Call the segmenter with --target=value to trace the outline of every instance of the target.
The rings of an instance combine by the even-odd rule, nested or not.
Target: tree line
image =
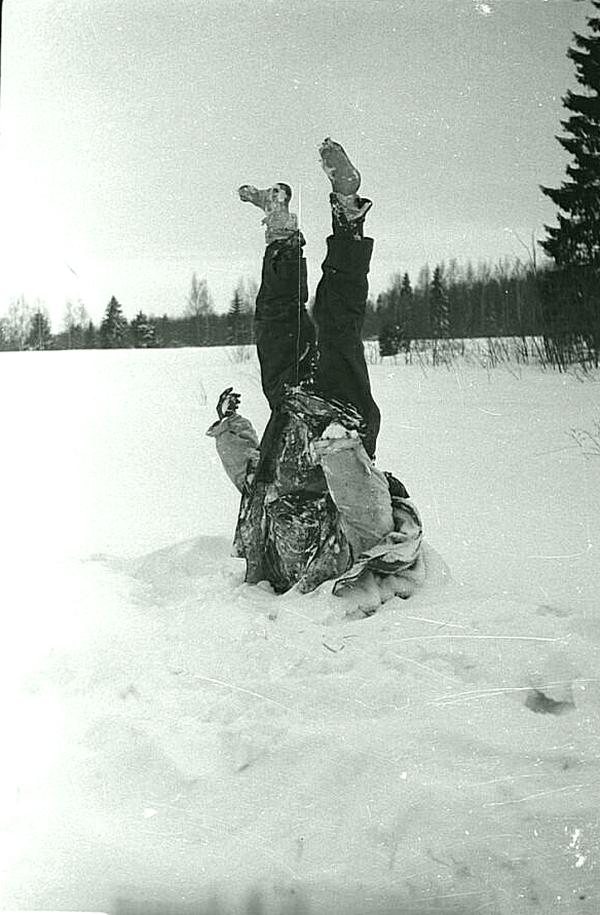
[[[546,236],[539,243],[550,260],[538,267],[534,239],[527,265],[519,261],[461,267],[455,262],[422,268],[414,285],[408,273],[399,270],[375,302],[368,300],[363,333],[366,338],[378,340],[381,357],[410,351],[412,341],[484,337],[541,337],[547,360],[561,369],[572,362],[600,365],[600,17],[591,14],[587,20],[589,35],[575,34],[567,55],[573,62],[581,92],[568,91],[562,100],[568,116],[560,122],[566,135],[556,138],[572,159],[566,168],[566,179],[558,189],[541,186],[542,193],[551,199],[558,209],[556,226],[545,226]],[[183,317],[153,317],[141,311],[129,322],[118,300],[113,295],[99,325],[95,326],[82,303],[67,305],[63,330],[53,336],[47,314],[39,303],[33,309],[22,299],[12,302],[6,316],[0,320],[0,349],[59,349],[233,345],[253,343],[253,315],[257,283],[240,280],[226,314],[217,314],[206,281],[193,275]],[[594,11],[600,11],[600,0],[589,0]]]
[[[587,17],[588,34],[574,33],[567,55],[575,65],[575,78],[582,91],[568,90],[562,100],[567,116],[560,122],[564,132],[557,140],[570,157],[565,179],[559,188],[541,186],[541,190],[557,207],[557,226],[545,226],[546,237],[539,242],[550,261],[537,270],[534,241],[529,266],[500,264],[491,274],[485,267],[475,278],[468,271],[460,273],[451,262],[448,271],[440,264],[431,275],[422,276],[416,290],[412,289],[408,275],[397,276],[391,288],[380,297],[379,308],[385,316],[383,329],[378,334],[381,355],[394,355],[410,345],[411,340],[426,336],[435,339],[480,336],[541,336],[545,359],[560,370],[572,363],[600,366],[600,16],[600,0],[590,0],[593,14]]]
[[[427,339],[460,339],[482,337],[551,336],[555,329],[554,301],[546,288],[556,281],[556,271],[549,264],[538,268],[533,257],[528,265],[520,261],[460,265],[455,261],[421,269],[414,284],[408,272],[399,271],[391,277],[388,287],[374,299],[368,299],[363,330],[364,339],[378,340],[381,357],[408,351],[412,341]],[[0,320],[0,350],[152,348],[199,346],[247,345],[254,343],[253,322],[257,284],[251,280],[240,280],[233,293],[228,312],[217,313],[206,281],[193,273],[183,315],[150,315],[141,310],[129,321],[118,298],[112,296],[99,323],[93,323],[83,303],[67,303],[61,329],[53,334],[47,313],[39,302],[32,307],[22,298],[12,303],[6,316]]]
[[[455,261],[421,269],[414,285],[408,272],[399,271],[391,277],[388,287],[374,299],[368,299],[363,332],[364,339],[378,339],[381,356],[397,354],[415,340],[438,338],[459,338],[543,335],[548,329],[542,293],[550,268],[536,268],[534,263],[527,265],[518,260],[460,266]],[[257,284],[250,280],[240,281],[235,289],[227,313],[217,313],[206,281],[193,274],[183,316],[150,315],[140,310],[131,321],[126,318],[121,303],[114,295],[107,305],[102,319],[97,325],[91,320],[83,303],[66,303],[62,329],[53,334],[45,308],[38,303],[33,308],[22,298],[12,303],[6,316],[0,320],[0,349],[35,349],[150,348],[160,347],[245,345],[253,343],[253,318]]]
[[[381,356],[394,355],[410,346],[411,341],[429,339],[522,336],[536,336],[544,333],[544,316],[540,295],[540,280],[545,271],[538,270],[533,257],[530,265],[525,265],[518,259],[513,262],[504,260],[495,265],[481,262],[476,268],[469,262],[464,268],[455,261],[436,265],[433,271],[427,266],[423,267],[414,286],[408,273],[397,272],[386,290],[377,297],[372,329],[378,340]]]
[[[38,300],[32,307],[23,296],[12,302],[5,316],[0,319],[0,350],[55,350],[78,349],[151,348],[168,347],[241,345],[253,342],[253,313],[257,287],[254,281],[241,279],[236,287],[227,313],[216,313],[206,279],[200,279],[193,273],[182,316],[171,316],[166,313],[159,317],[140,310],[133,319],[128,320],[118,299],[112,296],[99,323],[94,323],[83,303],[66,303],[61,329],[53,334],[47,310]]]

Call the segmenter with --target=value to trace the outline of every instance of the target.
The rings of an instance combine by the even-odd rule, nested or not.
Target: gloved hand
[[[216,409],[220,421],[221,420],[236,413],[241,400],[240,394],[234,392],[232,387],[229,387],[220,394]]]

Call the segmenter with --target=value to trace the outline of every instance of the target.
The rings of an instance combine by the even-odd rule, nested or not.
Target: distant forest
[[[538,268],[533,260],[528,264],[518,261],[460,266],[454,261],[421,270],[414,285],[408,273],[399,271],[391,279],[387,289],[368,301],[363,331],[364,338],[378,341],[380,356],[395,355],[410,348],[411,342],[426,339],[460,339],[480,337],[502,337],[551,336],[559,330],[574,330],[581,321],[573,309],[572,296],[556,286],[554,268],[549,265]],[[46,311],[39,303],[33,308],[23,298],[12,302],[5,317],[0,319],[0,350],[39,350],[196,347],[253,344],[253,316],[257,285],[252,281],[240,281],[235,289],[227,313],[216,313],[206,281],[193,274],[184,312],[183,316],[149,315],[141,311],[130,321],[125,317],[121,303],[114,295],[107,305],[102,321],[96,324],[90,319],[83,303],[66,303],[61,329],[53,333]]]

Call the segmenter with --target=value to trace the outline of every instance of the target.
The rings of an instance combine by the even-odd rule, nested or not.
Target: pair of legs
[[[334,191],[330,196],[333,232],[327,239],[327,254],[322,265],[322,275],[317,287],[312,322],[305,308],[308,297],[306,262],[302,254],[303,238],[291,222],[291,233],[275,239],[267,245],[263,261],[261,284],[256,300],[255,333],[263,390],[272,409],[276,411],[283,398],[286,385],[296,385],[303,382],[326,399],[349,403],[358,410],[364,421],[363,443],[370,457],[374,457],[381,415],[372,395],[361,335],[368,292],[368,273],[374,240],[362,237],[362,221],[371,204],[355,195],[336,192],[336,185],[344,191],[358,185],[360,178],[355,170],[358,179],[343,186],[344,176],[330,175]],[[274,198],[282,196],[280,184],[270,192]],[[345,156],[338,144],[331,144],[334,157],[338,149]],[[321,153],[325,170],[327,161],[322,148]],[[280,211],[276,218],[283,223]]]

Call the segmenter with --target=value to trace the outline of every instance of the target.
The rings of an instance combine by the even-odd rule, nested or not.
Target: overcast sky
[[[82,300],[96,321],[114,293],[130,318],[140,309],[156,314],[181,313],[193,270],[207,279],[218,311],[226,308],[240,276],[259,278],[264,235],[258,210],[237,200],[236,187],[245,181],[262,187],[281,179],[294,186],[292,208],[300,211],[313,291],[329,226],[327,181],[318,164],[317,145],[327,134],[343,142],[363,174],[363,193],[375,200],[367,226],[376,243],[370,283],[374,296],[388,283],[391,273],[408,270],[414,281],[423,263],[527,257],[524,246],[554,218],[554,208],[537,186],[561,183],[567,158],[553,136],[560,131],[561,97],[574,84],[573,65],[565,56],[574,30],[584,30],[592,3],[572,0],[143,0],[4,0],[0,110],[2,185],[0,315],[18,294],[43,299],[58,331],[66,298]]]

